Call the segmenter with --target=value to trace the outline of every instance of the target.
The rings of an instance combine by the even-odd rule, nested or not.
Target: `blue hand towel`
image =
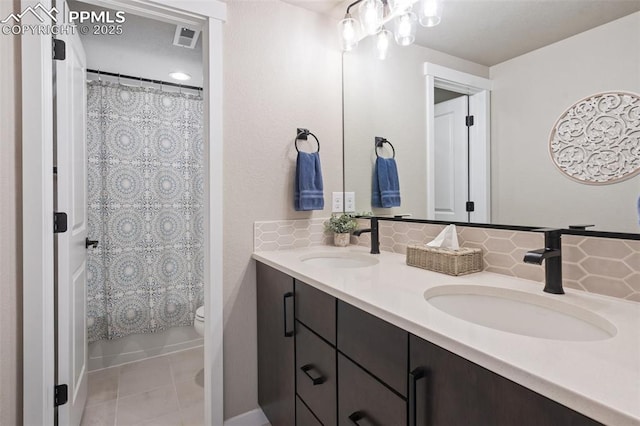
[[[384,208],[397,207],[401,204],[397,166],[394,158],[387,158],[377,157],[374,170],[372,190],[372,207]]]
[[[294,203],[296,211],[320,210],[324,209],[323,184],[319,153],[317,152],[311,153],[299,152],[297,157],[296,168]]]

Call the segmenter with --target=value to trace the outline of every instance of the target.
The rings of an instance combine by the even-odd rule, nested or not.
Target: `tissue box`
[[[435,248],[422,245],[407,245],[406,260],[407,265],[456,276],[482,271],[483,267],[482,250],[474,248],[462,248],[455,250],[444,248]]]

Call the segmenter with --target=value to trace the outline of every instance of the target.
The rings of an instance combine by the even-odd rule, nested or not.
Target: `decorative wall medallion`
[[[627,92],[605,92],[590,96],[579,101],[564,112],[555,124],[550,135],[549,147],[552,160],[562,173],[574,180],[588,184],[609,184],[628,179],[640,173],[640,95]]]

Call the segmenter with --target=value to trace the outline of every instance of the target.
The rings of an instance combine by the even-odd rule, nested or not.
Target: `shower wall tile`
[[[333,233],[325,230],[324,224],[329,218],[316,218],[312,219],[288,220],[254,222],[254,251],[267,251],[284,250],[332,244]]]

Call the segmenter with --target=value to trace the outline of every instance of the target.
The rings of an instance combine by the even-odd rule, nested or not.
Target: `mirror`
[[[385,60],[377,59],[374,37],[363,38],[355,50],[343,54],[345,190],[356,194],[356,212],[372,211],[376,215],[409,215],[413,218],[446,220],[447,215],[438,217],[439,205],[452,206],[455,193],[464,201],[475,201],[467,196],[478,175],[474,161],[486,166],[487,218],[477,219],[464,211],[462,221],[529,226],[568,227],[572,225],[596,225],[588,230],[640,233],[638,205],[640,194],[640,174],[616,183],[601,185],[580,183],[565,176],[552,161],[549,150],[549,141],[552,129],[560,116],[577,101],[598,93],[612,91],[640,93],[640,8],[636,2],[633,10],[624,10],[622,17],[558,40],[532,50],[529,45],[515,57],[500,57],[501,52],[513,55],[518,38],[509,35],[514,26],[541,25],[537,31],[546,34],[558,32],[562,22],[526,23],[528,16],[519,16],[517,22],[511,22],[497,44],[484,55],[478,54],[473,61],[453,53],[469,56],[468,49],[452,49],[451,54],[442,50],[447,47],[445,42],[436,50],[416,44],[404,48],[393,44]],[[436,123],[429,127],[427,114],[439,108],[433,105],[427,106],[428,83],[425,74],[425,62],[490,81],[487,156],[479,160],[472,147],[467,161],[467,141],[438,145],[442,136],[453,132]],[[386,138],[394,147],[399,180],[401,203],[399,207],[372,208],[372,183],[376,154],[375,137]],[[447,105],[461,99],[461,110],[474,103],[472,90],[435,80],[434,103]],[[437,34],[468,46],[481,45],[484,35],[454,24],[448,34],[446,8]],[[427,151],[427,135],[430,130],[435,134],[436,147],[429,157]],[[632,156],[640,156],[640,132],[633,134]],[[390,144],[383,144],[377,151],[380,156],[389,157],[392,153]],[[418,28],[417,40],[428,40],[430,28]],[[468,134],[475,132],[483,117],[474,117],[475,121]],[[535,32],[523,39],[544,39]],[[465,2],[445,2],[445,8]],[[478,4],[504,4],[504,2],[474,2]],[[456,172],[461,166],[470,176]],[[450,13],[460,13],[460,7]]]

